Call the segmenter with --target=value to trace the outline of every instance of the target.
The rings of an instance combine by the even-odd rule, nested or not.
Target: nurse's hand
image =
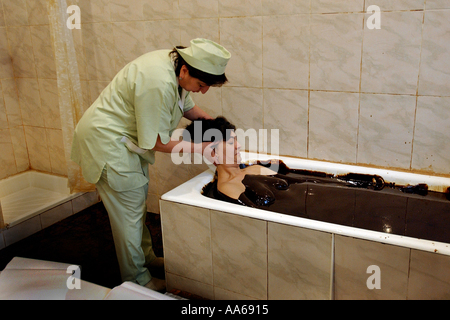
[[[203,154],[204,158],[208,160],[211,164],[215,164],[216,165],[217,160],[215,156],[214,145],[216,144],[209,142],[203,142],[202,144]]]

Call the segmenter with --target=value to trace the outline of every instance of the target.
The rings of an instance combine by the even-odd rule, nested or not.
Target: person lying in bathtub
[[[240,152],[241,146],[237,140],[235,131],[236,127],[223,117],[218,117],[212,120],[200,119],[193,121],[186,129],[189,134],[189,138],[195,143],[200,141],[207,142],[215,142],[212,146],[213,151],[212,156],[216,170],[215,178],[217,198],[231,202],[243,204],[249,206],[267,205],[271,203],[275,200],[272,192],[265,186],[259,183],[255,183],[252,179],[245,179],[249,176],[261,176],[274,177],[278,173],[270,169],[260,165],[252,165],[241,169],[241,157]],[[272,182],[280,188],[287,188],[287,182],[280,179],[276,179]]]
[[[240,152],[241,146],[237,140],[236,127],[223,117],[218,117],[214,119],[199,119],[194,121],[186,127],[186,132],[190,134],[183,135],[185,140],[191,140],[195,143],[206,142],[213,142],[212,147],[213,151],[212,156],[216,169],[215,178],[212,184],[214,198],[234,203],[258,208],[271,206],[278,197],[290,201],[290,210],[303,211],[304,203],[298,200],[305,191],[305,187],[299,185],[306,182],[317,183],[335,184],[343,186],[356,186],[355,181],[335,180],[326,177],[306,176],[299,174],[292,174],[292,170],[287,167],[282,161],[271,160],[266,163],[249,165],[242,165]],[[293,207],[297,202],[298,208]]]

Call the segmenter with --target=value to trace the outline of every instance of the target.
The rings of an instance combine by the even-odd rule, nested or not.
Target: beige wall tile
[[[235,0],[219,0],[219,17],[226,17],[249,16],[257,16],[261,15],[262,9],[261,0],[249,0],[245,1]]]
[[[173,274],[169,273],[166,273],[166,285],[168,291],[175,289],[194,294],[206,299],[214,300],[214,289],[212,285],[207,284]]]
[[[308,91],[296,90],[264,89],[264,129],[268,129],[268,152],[273,154],[272,150],[276,150],[276,143],[279,144],[278,148],[279,154],[284,155],[289,154],[294,156],[307,158],[308,115]],[[279,129],[279,139],[271,140],[272,134],[271,129]]]
[[[426,11],[423,26],[423,35],[421,59],[419,82],[419,94],[424,95],[435,95],[450,96],[450,62],[448,58],[450,51],[450,37],[449,28],[450,11],[445,10],[439,11]],[[436,6],[440,6],[435,2]]]
[[[399,95],[361,94],[358,148],[357,162],[361,164],[371,164],[386,167],[409,169],[412,149],[413,129],[415,112],[416,100],[415,96]]]
[[[262,87],[262,17],[246,17],[244,18],[228,18],[220,20],[220,36],[221,44],[226,47],[233,57],[229,62],[226,70],[229,75],[229,79],[233,86],[258,87]]]
[[[14,76],[17,77],[23,77],[36,78],[36,74],[35,61],[33,53],[33,48],[30,29],[28,26],[22,26],[18,27],[11,27],[7,28],[7,34],[11,57],[13,62]]]
[[[0,130],[0,147],[2,151],[0,155],[0,163],[1,161],[0,170],[0,179],[4,178],[13,174],[17,173],[17,169],[14,156],[13,149],[13,145],[11,140],[10,131],[9,129]]]
[[[110,13],[111,17],[111,21],[122,21],[143,20],[144,18],[144,13],[143,8],[145,1],[143,0],[110,0],[109,3]]]
[[[378,0],[376,4],[377,5],[379,6],[382,12],[388,10],[415,10],[424,9],[424,1],[422,0],[398,0],[394,1],[386,0]],[[427,7],[430,5],[428,5],[430,1],[431,0],[427,0]],[[367,2],[366,5],[367,7]]]
[[[4,15],[5,21],[7,26],[11,26],[28,25],[28,13],[26,4],[26,0],[2,0],[3,4],[3,7],[5,11],[5,17]]]
[[[46,134],[46,129],[38,127],[25,126],[25,135],[30,158],[30,163],[31,169],[48,172],[52,172],[51,168],[50,157],[47,139]]]
[[[53,79],[38,79],[41,107],[45,125],[46,128],[61,129],[61,121],[59,105],[59,98],[58,91],[57,80]]]
[[[188,168],[191,164],[175,164],[172,160],[172,155],[167,153],[158,153],[156,157],[155,167],[155,171],[158,183],[157,188],[154,192],[157,190],[157,194],[162,195],[167,192],[173,189],[179,185],[187,181],[192,178]],[[173,154],[174,157],[179,155]]]
[[[145,38],[145,51],[148,52],[156,50],[171,49],[176,46],[181,44],[180,41],[180,22],[177,20],[165,20],[161,21],[149,21],[145,22],[144,30]],[[189,46],[189,42],[187,42],[184,46]]]
[[[331,15],[311,15],[311,33],[310,50],[311,54],[310,65],[310,88],[317,90],[352,91],[353,92],[359,92],[360,74],[361,48],[362,44],[362,27],[363,14],[335,14]]]
[[[411,250],[411,260],[408,290],[408,299],[413,300],[450,300],[450,257],[443,255],[427,252],[415,250]]]
[[[359,97],[359,93],[329,92],[320,92],[316,91],[310,93],[309,124],[309,140],[308,157],[315,159],[323,159],[336,162],[356,163],[357,147],[358,121]]]
[[[219,19],[181,19],[180,22],[181,40],[180,44],[184,46],[190,46],[190,40],[197,38],[206,38],[216,42],[220,44],[219,29]],[[229,73],[228,68],[226,71],[227,75]]]
[[[450,7],[450,2],[449,4],[448,0],[427,0],[426,3],[426,8],[427,10],[432,9],[430,10],[437,9],[449,9]]]
[[[267,223],[264,221],[224,213],[216,211],[211,211],[211,232],[213,260],[214,286],[244,295],[259,299],[267,299]]]
[[[51,39],[50,29],[48,25],[42,26],[31,26],[30,28],[33,47],[33,54],[34,54],[38,78],[56,79],[56,70],[54,54],[53,45]]]
[[[263,83],[265,88],[279,88],[308,89],[309,73],[309,46],[310,34],[309,15],[291,15],[289,16],[269,16],[263,18]]]
[[[263,128],[263,92],[261,89],[232,87],[222,87],[222,103],[223,113],[225,117],[239,128],[243,129],[244,131],[252,128],[257,130]]]
[[[237,131],[238,141],[242,147],[241,149],[254,152],[258,151],[260,140],[264,138],[259,135],[259,129],[263,129],[263,90],[251,88],[223,87],[222,90],[222,107],[224,116],[237,127]]]
[[[336,235],[335,238],[335,299],[340,300],[352,299],[361,300],[370,300],[385,299],[406,300],[410,249],[388,245],[380,243]],[[381,289],[374,289],[370,290],[367,286],[367,281],[374,273],[367,273],[367,268],[373,265],[380,267],[380,283]]]
[[[328,13],[349,12],[359,12],[363,10],[364,0],[311,0],[311,13]]]
[[[210,218],[209,210],[201,208],[168,202],[161,200],[160,205],[164,248],[165,268],[166,272],[211,285],[213,284]]]
[[[137,22],[112,23],[113,28],[115,52],[115,62],[117,70],[122,69],[126,65],[133,60],[137,58],[146,52],[144,43],[145,37],[145,23],[141,21]]]
[[[211,0],[207,1],[199,0],[179,0],[179,5],[180,15],[189,18],[205,18],[218,17],[218,10],[219,5],[218,4],[219,0]]]
[[[46,133],[48,144],[51,168],[51,172],[62,175],[67,175],[67,167],[64,148],[63,140],[62,131],[58,129],[46,129]]]
[[[47,8],[46,0],[26,0],[27,9],[28,13],[28,23],[31,25],[48,25],[49,23]]]
[[[78,5],[82,14],[82,23],[101,22],[111,21],[110,6],[108,5],[110,1],[108,0],[99,0],[95,1],[87,0],[69,0],[67,5]]]
[[[0,28],[0,79],[13,78],[14,76],[12,65],[13,60],[10,54],[7,36],[7,28]]]
[[[220,88],[211,87],[206,94],[198,93],[192,93],[190,94],[196,105],[197,105],[203,110],[213,117],[216,117],[223,114],[222,107],[222,89]]]
[[[112,24],[108,23],[95,23],[91,24],[83,24],[83,44],[86,56],[87,68],[89,80],[111,81],[118,70],[116,69],[114,56],[115,48],[112,33]]]
[[[262,9],[263,15],[277,15],[279,14],[286,15],[304,13],[310,13],[310,0],[286,0],[281,2],[277,1],[267,0],[262,0]]]
[[[147,0],[149,1],[144,1],[143,10],[145,20],[176,19],[180,16],[178,0],[168,0],[164,1],[156,0]]]
[[[326,300],[331,298],[332,242],[332,234],[268,222],[268,272],[269,284],[268,298],[272,300],[274,299],[289,300]]]
[[[19,101],[18,90],[16,85],[16,81],[13,79],[4,79],[1,80],[3,95],[8,122],[10,127],[18,126],[23,124],[22,121],[21,110]]]
[[[364,39],[361,82],[361,92],[387,93],[406,94],[415,94],[417,90],[417,82],[419,71],[419,65],[420,59],[423,12],[382,12],[381,29],[375,29],[371,30],[367,28],[366,24],[368,17],[372,14],[366,14],[365,18]]]
[[[14,151],[14,156],[17,167],[17,172],[22,172],[28,170],[30,166],[28,152],[27,147],[24,130],[24,126],[18,126],[10,128],[11,136],[12,143]]]
[[[448,156],[450,153],[450,146],[446,142],[450,126],[450,111],[447,107],[450,102],[450,97],[421,97],[418,97],[417,107],[416,122],[414,136],[414,141],[412,163],[412,168],[415,169],[447,174],[450,166],[450,161]]]
[[[37,79],[19,78],[16,83],[17,83],[21,113],[23,120],[23,124],[29,126],[33,126],[44,127],[45,125],[44,117],[41,108],[41,102],[38,81]]]

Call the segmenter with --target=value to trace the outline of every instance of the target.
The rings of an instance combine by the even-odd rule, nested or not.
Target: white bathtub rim
[[[403,236],[336,224],[272,212],[270,211],[243,206],[209,198],[201,194],[202,188],[213,179],[213,172],[208,170],[163,195],[161,199],[167,201],[199,207],[252,218],[267,221],[321,231],[330,233],[388,244],[446,255],[450,255],[450,244],[434,241]],[[274,159],[274,156],[262,156],[260,160]],[[280,157],[288,166],[291,162]],[[257,159],[254,155],[248,154],[252,159]],[[377,174],[374,169],[370,174]],[[306,167],[310,170],[317,170],[314,168]],[[348,165],[343,165],[346,169]],[[440,183],[445,180],[439,180]]]
[[[416,173],[362,166],[344,164],[313,160],[288,157],[268,155],[266,154],[246,152],[241,152],[242,162],[248,161],[261,160],[280,159],[289,167],[293,169],[298,168],[304,168],[308,170],[329,173],[327,174],[340,175],[350,173],[356,173],[376,175],[382,176],[384,180],[389,183],[395,182],[398,186],[405,185],[416,185],[420,183],[426,183],[428,186],[430,191],[445,192],[448,187],[450,187],[450,178]]]

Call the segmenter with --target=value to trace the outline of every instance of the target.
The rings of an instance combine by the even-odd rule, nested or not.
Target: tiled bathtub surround
[[[202,188],[213,179],[213,172],[208,170],[165,194],[160,202],[163,240],[167,282],[169,287],[187,291],[212,299],[447,299],[450,286],[450,249],[443,217],[448,211],[449,200],[440,198],[432,202],[420,195],[393,197],[386,191],[373,191],[373,197],[360,197],[365,190],[343,188],[330,192],[329,186],[305,182],[299,190],[298,215],[278,214],[275,205],[265,210],[225,202],[201,195]],[[399,185],[429,184],[429,190],[445,191],[450,182],[449,178],[421,175],[381,169],[335,164],[327,162],[279,157],[288,167],[326,173],[339,176],[350,172],[381,175],[387,182]],[[365,283],[371,275],[366,272],[370,266],[378,266],[381,271],[381,289],[370,290]],[[272,156],[242,153],[244,160],[268,160]],[[306,192],[307,216],[301,214],[301,195]],[[375,231],[369,226],[376,221],[380,222],[380,229]],[[401,209],[400,213],[391,216],[393,209]],[[349,191],[354,191],[354,197],[345,195]],[[424,212],[424,208],[431,209],[429,213]],[[331,193],[340,200],[336,202]],[[348,226],[345,221],[353,221]]]
[[[448,135],[450,127],[450,23],[450,2],[445,0],[379,0],[374,3],[362,0],[286,0],[280,1],[258,0],[239,1],[235,0],[67,0],[68,4],[79,5],[81,12],[81,30],[73,30],[85,106],[90,105],[112,78],[126,63],[148,51],[169,48],[177,44],[188,45],[191,38],[204,37],[219,42],[228,48],[233,56],[226,71],[231,83],[221,88],[213,88],[205,95],[193,94],[195,101],[213,116],[223,115],[243,129],[280,129],[280,154],[310,159],[402,169],[448,175],[450,166]],[[0,0],[0,87],[3,98],[0,102],[1,178],[31,169],[65,175],[65,171],[56,87],[56,77],[45,0]],[[151,167],[152,175],[149,203],[152,210],[158,211],[158,197],[204,170],[206,166],[174,165],[166,155],[158,155],[156,165]],[[381,10],[381,29],[368,30],[366,23],[371,14],[365,12],[370,4],[376,4]]]
[[[287,225],[161,200],[161,209],[167,284],[170,290],[175,288],[199,295],[205,298],[218,300],[225,299],[335,299],[339,300],[354,299],[450,299],[450,256],[427,252]],[[370,290],[367,286],[367,280],[373,274],[366,271],[372,265],[379,266],[381,289]]]

